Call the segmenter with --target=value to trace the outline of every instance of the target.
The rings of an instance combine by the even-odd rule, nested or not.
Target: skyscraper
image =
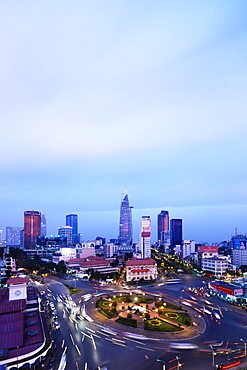
[[[66,236],[67,238],[67,246],[71,246],[72,244],[72,227],[70,226],[62,226],[58,228],[58,235],[62,236]]]
[[[140,246],[142,258],[146,258],[151,256],[151,220],[150,216],[142,216],[141,223],[141,227]]]
[[[7,226],[6,229],[6,246],[19,247],[20,249],[21,245],[21,231],[24,229],[21,227],[15,227]]]
[[[166,243],[169,238],[169,212],[165,210],[162,210],[158,215],[157,223],[158,227],[157,234],[159,244],[160,243]]]
[[[36,246],[36,242],[37,236],[40,236],[41,220],[41,213],[37,211],[25,211],[24,214],[24,248],[27,249],[31,249],[35,247]]]
[[[176,245],[182,245],[182,219],[171,219],[170,223],[171,241],[171,246],[173,247]]]
[[[72,227],[72,243],[74,244],[79,242],[78,231],[78,215],[74,214],[68,214],[70,215],[66,215],[66,225]]]
[[[47,232],[46,227],[46,218],[44,214],[42,214],[41,217],[41,233],[40,235],[42,236],[46,236]]]
[[[129,204],[129,200],[128,195],[126,190],[123,190],[122,193],[120,211],[120,216],[119,233],[119,237],[118,239],[120,244],[126,244],[131,245],[132,243],[132,215],[131,208],[132,208]]]

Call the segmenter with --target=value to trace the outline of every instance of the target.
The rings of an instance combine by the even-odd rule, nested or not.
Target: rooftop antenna
[[[237,235],[237,226],[235,229],[235,235]]]

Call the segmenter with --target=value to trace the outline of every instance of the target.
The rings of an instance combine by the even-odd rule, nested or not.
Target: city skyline
[[[144,214],[152,218],[152,234],[156,240],[157,228],[157,214],[163,209],[169,210],[170,219],[183,219],[183,238],[211,243],[229,239],[237,227],[239,233],[247,232],[247,173],[245,169],[247,127],[246,94],[247,73],[246,66],[247,4],[241,0],[196,2],[190,0],[171,2],[157,0],[151,3],[124,1],[89,2],[75,0],[74,4],[44,2],[35,4],[26,1],[1,4],[0,29],[4,36],[0,41],[2,53],[0,75],[1,112],[0,183],[0,229],[5,230],[6,226],[23,226],[23,211],[35,209],[47,216],[47,235],[55,234],[58,227],[64,224],[65,214],[77,214],[80,221],[80,232],[84,240],[94,239],[97,235],[116,239],[119,234],[119,194],[123,188],[127,188],[133,207],[133,241],[139,239],[139,221]]]

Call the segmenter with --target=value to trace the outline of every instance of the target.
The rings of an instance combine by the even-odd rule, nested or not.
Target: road
[[[203,297],[185,290],[189,287],[201,287],[205,285],[200,277],[185,274],[179,280],[172,282],[167,281],[162,285],[156,283],[150,286],[143,286],[142,290],[154,294],[163,294],[181,304],[181,301],[189,302],[194,307],[202,309],[205,307],[209,312],[219,312],[219,306],[224,317],[217,321],[214,315],[202,315],[195,310],[193,315],[197,315],[197,319],[205,320],[206,330],[193,339],[185,341],[195,343],[200,348],[196,350],[177,350],[169,348],[169,341],[142,341],[127,337],[121,333],[114,335],[103,331],[93,322],[77,319],[76,314],[82,313],[84,304],[90,305],[92,301],[82,302],[81,295],[112,291],[125,291],[122,287],[117,286],[111,287],[99,287],[89,282],[73,281],[65,281],[68,285],[76,286],[84,292],[77,296],[73,307],[70,300],[63,298],[61,303],[52,298],[58,295],[68,295],[68,289],[60,282],[50,279],[46,279],[46,286],[50,291],[50,300],[54,301],[58,314],[58,320],[62,327],[54,332],[54,338],[57,348],[54,365],[54,370],[58,370],[61,357],[65,351],[66,357],[66,370],[93,370],[100,366],[106,366],[108,370],[145,370],[149,369],[158,370],[165,364],[167,370],[175,370],[179,368],[186,370],[208,370],[213,368],[212,364],[227,364],[237,360],[233,360],[244,352],[244,344],[239,338],[246,340],[246,313],[238,307],[233,306],[214,297],[207,298],[211,305],[206,304]],[[215,342],[219,344],[222,342],[221,346],[214,346]],[[225,349],[222,354],[220,349]]]

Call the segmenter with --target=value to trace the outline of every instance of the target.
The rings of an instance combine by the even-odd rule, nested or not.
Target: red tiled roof
[[[2,315],[0,317],[0,348],[3,349],[7,349],[14,348],[18,346],[22,346],[24,341],[23,331],[24,327],[24,314],[23,312],[19,312],[17,313],[13,313]]]
[[[0,314],[8,313],[12,312],[21,311],[25,309],[26,307],[26,301],[25,299],[21,299],[10,301],[9,300],[9,292],[7,288],[5,289],[1,289],[0,292]]]
[[[99,266],[97,267],[102,266],[110,266],[110,263],[107,261],[86,261],[80,264],[81,267]]]
[[[7,284],[19,284],[26,283],[30,282],[30,279],[26,277],[13,277],[15,278],[11,278],[7,280]]]
[[[154,260],[148,257],[144,259],[138,259],[134,257],[131,260],[127,261],[126,262],[126,266],[135,266],[139,265],[137,266],[144,265],[154,265],[157,263]]]
[[[71,259],[66,263],[69,264],[78,264],[82,266],[89,264],[99,265],[100,264],[105,265],[109,265],[109,261],[101,257],[95,256],[91,256],[84,258],[79,258]]]

